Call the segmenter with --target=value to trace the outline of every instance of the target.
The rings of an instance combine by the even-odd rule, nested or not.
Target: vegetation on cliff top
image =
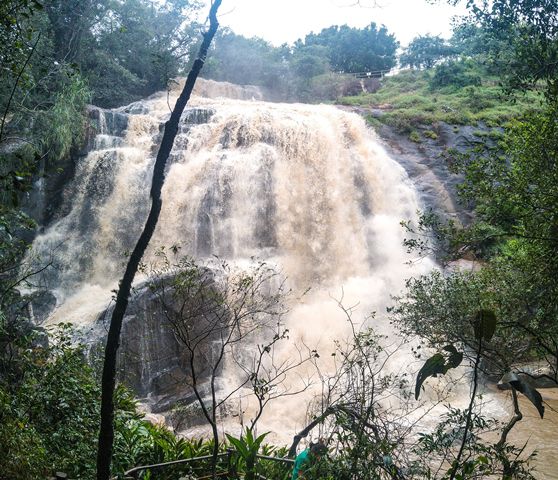
[[[428,35],[415,38],[401,54],[399,58],[401,68],[410,68],[383,79],[381,88],[374,92],[340,98],[342,104],[353,105],[376,110],[376,120],[404,131],[409,131],[418,125],[430,125],[441,121],[458,125],[474,125],[480,121],[490,126],[503,126],[510,120],[543,108],[544,99],[541,94],[545,87],[543,79],[536,69],[532,70],[533,78],[527,79],[528,70],[518,67],[519,46],[510,41],[515,30],[522,27],[509,24],[494,24],[494,14],[477,8],[474,15],[455,24],[452,37],[448,40]],[[528,53],[523,53],[526,65],[531,61]],[[514,12],[516,7],[507,5]],[[538,52],[544,56],[550,54]]]
[[[501,127],[511,120],[542,108],[542,99],[539,93],[530,91],[519,94],[512,98],[503,91],[498,78],[494,76],[489,76],[478,67],[473,61],[462,63],[460,69],[467,74],[473,76],[477,79],[474,84],[464,86],[450,83],[442,86],[433,85],[433,81],[436,77],[436,70],[406,70],[383,79],[381,87],[375,92],[339,98],[340,104],[362,107],[372,123],[379,122],[394,127],[398,132],[409,133],[418,126],[431,126],[440,121],[455,125],[475,125],[481,121],[489,127]]]

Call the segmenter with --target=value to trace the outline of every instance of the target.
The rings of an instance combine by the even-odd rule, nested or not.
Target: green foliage
[[[416,131],[414,130],[410,133],[409,138],[410,140],[416,143],[421,143],[422,140],[420,134]]]
[[[520,262],[496,259],[485,265],[483,269],[476,272],[453,271],[444,276],[437,272],[407,281],[407,294],[398,298],[396,306],[391,309],[394,321],[406,332],[418,334],[435,348],[440,348],[448,343],[467,345],[465,353],[470,359],[470,351],[476,348],[477,343],[473,327],[467,319],[473,318],[479,308],[494,311],[498,318],[504,319],[491,341],[483,346],[483,369],[489,374],[504,375],[512,366],[547,357],[552,365],[553,340],[557,334],[550,308],[553,300],[542,298],[533,283],[534,279]]]
[[[292,465],[289,463],[259,458],[256,466],[256,470],[258,474],[270,479],[283,480],[289,480],[292,476]],[[266,456],[280,458],[287,458],[288,450],[286,447],[278,447],[274,445],[264,444],[261,448],[260,454]]]
[[[530,362],[543,362],[548,380],[558,382],[558,372],[556,368],[558,329],[558,311],[556,283],[557,263],[556,221],[558,217],[556,163],[558,156],[556,106],[550,102],[543,111],[511,122],[499,137],[498,146],[485,143],[464,155],[450,154],[454,171],[461,174],[464,180],[459,189],[462,198],[475,207],[475,221],[465,228],[426,217],[423,233],[430,230],[440,241],[438,247],[446,248],[455,259],[461,256],[482,260],[482,268],[472,272],[453,271],[444,276],[438,273],[408,281],[409,290],[392,311],[395,320],[408,332],[418,333],[432,345],[438,347],[449,342],[459,342],[471,350],[475,349],[475,340],[483,337],[482,368],[487,373],[499,375],[517,391],[523,393],[537,408],[541,417],[544,412],[539,393],[523,381],[523,366]],[[475,308],[485,312],[471,328],[463,319],[472,317]],[[494,315],[501,320],[495,333]]]
[[[9,99],[9,92],[13,86],[13,82],[23,71],[23,67],[32,50],[35,30],[27,20],[43,8],[38,0],[5,0],[0,3],[0,59],[2,84],[0,88],[0,95],[2,111],[0,112],[3,116]]]
[[[89,91],[81,77],[71,71],[56,77],[61,80],[62,90],[54,96],[52,105],[45,105],[32,111],[25,106],[12,114],[12,123],[16,125],[25,125],[25,132],[21,134],[27,137],[24,142],[19,141],[12,147],[8,146],[0,151],[0,294],[1,298],[0,309],[6,312],[9,305],[19,303],[18,296],[14,289],[27,277],[27,269],[19,264],[28,248],[27,241],[36,225],[33,220],[20,210],[20,201],[24,193],[29,191],[38,175],[48,175],[57,170],[59,160],[68,155],[70,151],[82,142],[85,128],[85,105],[89,98]],[[12,308],[9,316],[18,316],[17,309]],[[8,135],[14,134],[13,125],[7,131]],[[10,137],[6,136],[7,143],[11,142]]]
[[[382,114],[376,118],[381,122],[391,126],[400,132],[408,134],[419,127],[431,125],[435,126],[437,122],[462,125],[474,124],[481,122],[494,127],[502,126],[512,119],[520,117],[529,111],[540,110],[540,98],[535,92],[512,99],[503,95],[495,77],[483,75],[483,82],[481,86],[467,86],[463,88],[451,85],[443,88],[432,90],[430,84],[432,76],[431,71],[401,71],[396,75],[384,78],[380,89],[376,92],[341,98],[340,102],[344,104],[375,108],[381,110]]]
[[[483,220],[499,226],[512,234],[516,234],[520,237],[538,236],[542,245],[552,247],[555,229],[554,220],[558,207],[554,200],[556,191],[557,172],[554,164],[558,151],[556,116],[557,109],[551,105],[545,112],[526,116],[524,120],[513,122],[508,129],[501,144],[504,149],[504,154],[490,151],[456,158],[455,169],[464,172],[466,176],[461,192],[465,199],[474,199],[477,203],[477,211]]]
[[[93,368],[86,359],[84,347],[73,342],[75,334],[68,325],[59,326],[48,335],[38,330],[17,331],[0,315],[0,449],[4,453],[0,458],[0,477],[12,480],[49,477],[56,471],[64,471],[73,479],[92,479],[95,475],[100,396],[100,384]],[[182,439],[176,436],[164,426],[153,425],[143,419],[130,392],[119,385],[115,393],[115,436],[113,473],[119,475],[134,466],[164,462],[210,454],[213,448],[212,441]],[[180,473],[194,473],[201,476],[211,471],[210,462],[204,461],[185,467],[170,469],[157,479],[173,479]]]
[[[456,349],[454,345],[450,344],[443,347],[442,352],[438,352],[428,359],[419,371],[417,375],[415,390],[415,399],[418,399],[422,385],[427,378],[445,374],[451,369],[457,368],[461,363],[463,359],[463,354]],[[472,320],[473,330],[475,339],[479,342],[484,341],[489,342],[492,338],[496,330],[497,321],[494,312],[487,310],[478,310]]]
[[[66,471],[75,478],[87,477],[94,465],[91,452],[95,450],[98,415],[98,402],[99,390],[92,371],[85,361],[82,347],[72,347],[68,329],[63,327],[50,338],[52,344],[46,344],[48,340],[32,334],[25,337],[11,335],[9,326],[3,324],[2,341],[12,352],[13,358],[6,360],[0,381],[1,416],[0,443],[3,452],[1,470],[5,478],[22,479],[44,477],[56,470]]]
[[[478,413],[473,413],[471,417],[471,428],[465,442],[463,454],[464,461],[456,463],[456,444],[463,435],[463,426],[467,421],[468,411],[452,408],[448,408],[447,412],[442,417],[441,421],[432,432],[419,434],[419,440],[413,452],[421,459],[429,459],[414,462],[411,470],[416,478],[449,478],[453,470],[456,479],[488,478],[492,475],[502,478],[534,479],[527,464],[532,457],[520,458],[522,450],[511,445],[505,444],[492,444],[483,440],[497,426],[495,421],[484,417]],[[440,465],[440,470],[435,471],[431,465]]]
[[[15,225],[10,225],[8,219],[10,215],[16,219],[19,214],[14,210],[19,206],[22,193],[29,191],[31,185],[32,175],[36,170],[38,159],[36,150],[30,145],[24,145],[14,151],[8,152],[4,154],[0,154],[0,187],[0,213],[3,217],[2,228],[13,231],[18,229]]]
[[[455,54],[455,51],[439,36],[426,35],[414,38],[409,44],[399,59],[401,67],[406,67],[420,69],[427,69],[432,68],[442,60]]]
[[[558,33],[558,6],[554,0],[497,0],[496,1],[473,7],[471,12],[494,43],[508,46],[503,49],[491,48],[489,55],[491,60],[501,74],[509,90],[522,90],[536,87],[539,81],[544,81],[546,85],[546,93],[549,98],[558,98]]]
[[[115,106],[130,102],[165,88],[168,79],[175,76],[185,68],[195,46],[195,30],[191,22],[186,21],[188,14],[197,8],[197,4],[188,0],[173,0],[159,4],[144,0],[133,0],[125,2],[92,2],[50,0],[44,4],[51,30],[55,56],[58,62],[71,62],[78,66],[93,92],[93,102],[100,106]]]
[[[210,440],[181,438],[177,436],[164,425],[154,425],[142,419],[135,409],[125,414],[118,413],[115,424],[115,440],[113,460],[113,470],[121,479],[124,472],[135,466],[148,465],[211,455],[214,443]],[[163,470],[143,471],[141,478],[152,478],[156,475],[159,480],[173,480],[183,475],[205,476],[211,472],[211,463],[208,459],[197,461],[187,464],[168,467]],[[219,452],[224,453],[224,445],[219,445]]]
[[[489,342],[492,338],[496,330],[497,322],[496,316],[493,311],[489,310],[479,310],[475,315],[473,322],[473,328],[475,339],[479,341],[485,340],[483,341]]]
[[[345,72],[367,72],[385,70],[389,70],[395,66],[395,54],[398,44],[394,36],[388,32],[385,26],[378,27],[374,22],[362,29],[353,28],[346,25],[329,27],[316,34],[312,33],[306,36],[304,42],[305,46],[318,45],[327,48],[329,61],[334,70]]]
[[[438,134],[435,132],[431,130],[427,130],[423,132],[423,134],[424,136],[433,140],[439,139],[438,138]]]
[[[236,465],[239,472],[243,472],[245,480],[254,480],[256,477],[256,465],[258,452],[263,441],[269,432],[267,432],[255,437],[251,429],[247,428],[240,438],[236,438],[228,434],[226,436],[231,445],[235,448],[238,458]]]
[[[61,91],[56,94],[53,106],[39,115],[35,129],[39,138],[44,146],[42,150],[48,152],[49,156],[54,159],[65,158],[74,146],[81,144],[84,138],[85,126],[85,119],[84,115],[85,107],[90,98],[90,92],[85,82],[78,74],[70,73],[69,83],[63,87]]]
[[[466,61],[452,61],[437,66],[433,75],[430,81],[430,88],[435,89],[451,86],[455,87],[478,86],[482,85],[481,75],[479,73],[477,66],[474,62],[468,60]]]
[[[415,399],[418,399],[422,385],[428,377],[435,377],[441,374],[446,374],[451,369],[457,368],[461,363],[464,355],[456,349],[453,345],[448,345],[442,348],[445,353],[438,352],[427,360],[423,366],[419,371],[417,375],[415,390]]]

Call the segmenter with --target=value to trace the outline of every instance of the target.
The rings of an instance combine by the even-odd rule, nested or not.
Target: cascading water
[[[158,226],[145,260],[150,261],[159,246],[181,245],[183,253],[199,257],[214,255],[234,260],[256,257],[279,264],[294,286],[300,288],[313,287],[334,293],[340,286],[364,280],[375,288],[365,292],[381,306],[413,271],[405,263],[409,258],[401,244],[404,236],[399,221],[415,217],[419,205],[416,193],[402,168],[387,156],[359,117],[327,106],[287,105],[249,101],[213,100],[194,97],[183,119],[170,160],[163,192],[163,208]],[[99,302],[106,301],[122,273],[122,266],[143,225],[149,205],[148,191],[157,140],[162,124],[169,114],[167,97],[162,94],[117,110],[96,112],[98,133],[87,156],[79,160],[73,184],[67,191],[63,216],[49,226],[34,242],[32,255],[42,258],[54,254],[57,268],[50,270],[50,285],[54,286],[59,306],[48,322],[67,321],[84,324],[92,319],[81,311],[73,314],[63,307],[81,294],[90,295],[91,290],[98,292]],[[418,267],[423,270],[432,267],[428,262]],[[99,312],[96,306],[92,306],[91,316]]]
[[[346,318],[335,302],[342,297],[345,305],[359,304],[353,315],[358,322],[375,310],[374,327],[383,333],[391,333],[382,316],[392,294],[400,292],[406,278],[429,271],[435,266],[427,259],[414,263],[402,245],[404,234],[399,221],[415,218],[420,205],[417,193],[402,167],[388,156],[359,116],[328,106],[288,105],[263,103],[257,90],[199,80],[197,91],[206,97],[193,97],[184,115],[168,167],[163,193],[163,211],[144,261],[156,261],[158,247],[179,245],[183,254],[201,258],[216,255],[242,265],[254,257],[279,266],[296,293],[311,289],[301,302],[293,305],[287,323],[292,338],[320,351],[327,360],[334,339],[344,339],[348,333]],[[44,323],[72,322],[88,334],[99,334],[92,326],[110,302],[127,260],[126,253],[134,246],[147,216],[152,168],[163,122],[168,118],[175,92],[168,97],[162,93],[122,108],[108,111],[92,108],[90,114],[97,134],[91,140],[88,154],[78,160],[74,180],[66,189],[64,202],[57,218],[36,238],[28,260],[43,265],[47,259],[54,264],[45,273],[45,286],[56,296],[56,305]],[[300,400],[278,402],[267,411],[266,430],[283,431],[285,440],[301,426],[305,412]],[[147,342],[159,343],[158,349],[169,348],[156,328],[150,339],[141,338],[140,361],[147,362]],[[403,350],[391,359],[401,365],[408,365],[409,353]],[[152,367],[142,367],[141,376],[153,377]],[[147,396],[152,382],[147,384],[142,394]],[[222,93],[237,100],[218,98]]]
[[[303,302],[292,306],[287,325],[293,337],[320,351],[331,351],[333,340],[346,338],[347,322],[334,300],[342,297],[348,306],[360,302],[357,314],[362,318],[371,311],[384,312],[391,295],[400,291],[406,278],[433,268],[431,260],[408,264],[411,259],[402,245],[404,234],[399,221],[414,218],[420,206],[415,189],[402,168],[386,154],[360,117],[329,106],[271,104],[252,100],[213,99],[194,97],[183,117],[167,171],[163,194],[163,211],[144,261],[156,261],[158,247],[180,245],[182,253],[200,258],[216,255],[236,263],[249,262],[253,256],[279,266],[296,292],[312,289]],[[113,111],[91,110],[97,131],[88,154],[79,160],[72,185],[68,188],[62,213],[34,242],[32,255],[37,258],[55,257],[56,268],[49,269],[47,280],[58,301],[46,323],[71,322],[82,327],[92,324],[110,301],[126,260],[125,252],[131,250],[143,226],[148,210],[151,173],[161,128],[175,99],[161,94]],[[206,94],[219,85],[202,81],[201,87]],[[273,409],[278,418],[285,418],[280,408],[289,409],[285,403]],[[387,334],[380,314],[374,326]],[[249,91],[246,98],[254,98],[254,91]]]

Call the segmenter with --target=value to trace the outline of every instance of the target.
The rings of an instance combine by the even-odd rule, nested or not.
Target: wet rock
[[[92,106],[90,106],[87,111],[91,124],[97,134],[106,134],[116,136],[123,136],[124,133],[128,126],[128,116],[124,113],[113,110],[108,110]]]
[[[537,364],[527,364],[516,370],[515,372],[520,379],[528,384],[535,389],[556,388],[558,387],[558,382],[553,373],[548,367]],[[500,390],[509,390],[511,387],[509,383],[503,383],[499,382],[496,387]]]
[[[406,171],[418,189],[425,208],[440,212],[443,216],[454,219],[463,224],[468,224],[471,219],[471,205],[462,204],[457,194],[457,185],[462,181],[462,177],[451,172],[450,168],[451,152],[465,153],[476,146],[481,141],[488,141],[489,146],[495,144],[492,140],[485,138],[490,129],[481,123],[475,126],[465,125],[451,125],[443,122],[439,122],[434,125],[417,126],[415,138],[411,139],[408,133],[399,132],[393,128],[383,124],[379,129],[378,133],[388,154],[398,162]]]
[[[185,346],[179,342],[165,314],[165,310],[175,310],[182,307],[182,300],[188,305],[188,299],[180,299],[180,305],[171,303],[173,298],[168,289],[172,281],[171,277],[161,280],[166,285],[165,304],[160,301],[160,293],[144,285],[138,288],[138,292],[130,301],[123,323],[121,335],[121,346],[119,351],[118,376],[149,408],[152,413],[168,412],[178,403],[188,404],[197,401],[190,386],[192,373],[189,362],[190,357]],[[208,336],[200,346],[196,354],[198,369],[197,380],[203,395],[206,388],[204,384],[210,379],[210,370],[207,363],[200,359],[210,358],[215,345],[217,333]],[[110,319],[112,308],[101,314],[97,323],[98,340],[93,346],[94,351],[103,345],[107,329],[106,325]],[[188,324],[194,336],[200,323],[194,316]]]
[[[29,302],[28,307],[30,320],[35,324],[38,325],[42,324],[54,310],[57,303],[57,299],[51,291],[45,290],[34,291],[28,299]]]
[[[186,108],[181,118],[182,123],[199,125],[200,124],[208,123],[213,115],[215,114],[215,109],[211,108],[192,107],[190,108]]]

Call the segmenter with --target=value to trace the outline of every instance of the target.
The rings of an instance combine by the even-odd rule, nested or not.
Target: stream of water
[[[273,104],[260,101],[256,91],[201,81],[191,103],[184,116],[166,174],[161,217],[144,261],[155,262],[158,248],[179,245],[182,253],[199,258],[221,257],[237,264],[250,263],[256,258],[278,266],[295,292],[311,290],[300,303],[294,304],[286,321],[292,338],[325,353],[333,351],[333,342],[349,335],[347,320],[335,301],[342,297],[345,305],[356,305],[354,317],[360,323],[371,312],[377,312],[373,325],[381,334],[392,334],[383,314],[393,295],[401,291],[406,278],[428,272],[436,266],[430,259],[417,260],[408,254],[402,244],[405,234],[399,222],[415,218],[422,202],[403,168],[389,157],[360,116],[323,105]],[[53,257],[55,265],[44,280],[55,296],[57,305],[45,323],[71,322],[82,328],[93,323],[110,302],[122,272],[126,256],[138,237],[148,212],[151,174],[161,129],[175,100],[176,92],[157,94],[145,100],[111,111],[94,109],[98,127],[88,154],[78,161],[73,183],[68,187],[62,211],[35,241],[30,256],[41,259]],[[277,403],[266,418],[266,429],[282,430],[288,439],[301,426],[305,416],[291,414],[301,403],[300,398]],[[412,361],[409,351],[403,350],[392,359],[398,366]]]

